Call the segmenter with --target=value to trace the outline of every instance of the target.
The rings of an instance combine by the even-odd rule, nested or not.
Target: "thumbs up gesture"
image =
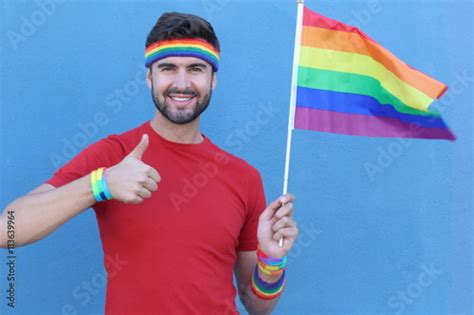
[[[148,146],[149,140],[148,135],[144,134],[136,147],[119,163],[105,170],[110,191],[114,199],[119,200],[125,203],[137,204],[143,202],[144,199],[151,197],[152,192],[156,191],[158,187],[158,183],[161,179],[159,173],[152,167],[141,161],[141,159]]]

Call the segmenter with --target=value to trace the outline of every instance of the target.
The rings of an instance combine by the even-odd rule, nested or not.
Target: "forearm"
[[[7,247],[7,230],[8,225],[14,225],[14,238],[15,246],[21,246],[41,239],[49,234],[70,219],[93,205],[96,201],[91,191],[90,182],[90,175],[87,175],[61,187],[47,191],[23,196],[10,203],[4,210],[0,218],[0,247]]]
[[[295,240],[298,233],[295,222],[291,218],[293,206],[294,195],[287,194],[274,201],[260,214],[259,219],[257,232],[258,242],[258,246],[255,252],[248,254],[239,253],[238,263],[236,269],[236,274],[238,278],[239,290],[242,302],[250,314],[270,314],[275,307],[285,287],[286,280],[286,267],[288,254]],[[283,244],[279,244],[283,238],[286,240]]]
[[[248,285],[244,288],[241,295],[241,299],[243,304],[250,315],[257,315],[270,314],[275,307],[279,300],[279,296],[275,298],[269,300],[263,299],[254,294],[253,290],[251,288],[251,280]],[[281,279],[281,275],[268,275],[262,272],[258,268],[259,277],[264,281],[268,283],[274,283]]]

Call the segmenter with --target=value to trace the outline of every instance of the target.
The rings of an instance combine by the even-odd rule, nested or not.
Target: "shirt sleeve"
[[[252,168],[252,170],[247,187],[248,192],[247,205],[247,213],[244,225],[239,236],[239,244],[237,248],[238,251],[253,251],[257,249],[258,241],[257,236],[257,232],[259,217],[260,215],[266,207],[266,200],[262,180],[260,174],[256,169]]]
[[[109,167],[119,162],[125,156],[123,148],[120,143],[117,135],[111,135],[92,144],[86,148],[55,172],[53,176],[45,182],[53,186],[59,187],[84,176],[96,169],[100,167]]]

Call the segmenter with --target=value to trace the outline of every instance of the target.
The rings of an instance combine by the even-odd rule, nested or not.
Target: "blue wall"
[[[289,190],[297,196],[295,215],[300,227],[300,237],[290,257],[287,289],[276,310],[275,314],[473,314],[473,113],[473,1],[328,1],[306,0],[306,5],[324,15],[356,25],[409,64],[449,85],[451,90],[436,105],[458,138],[457,142],[364,138],[296,130],[294,134]],[[218,85],[211,106],[204,115],[202,131],[223,148],[246,159],[261,171],[269,201],[281,193],[285,151],[288,106],[296,6],[294,0],[92,1],[53,0],[43,1],[3,1],[1,13],[1,207],[45,181],[62,164],[86,146],[109,134],[123,132],[152,117],[154,110],[144,79],[143,50],[145,37],[159,15],[166,11],[182,11],[202,15],[213,23],[222,43],[223,55]],[[78,314],[101,314],[104,303],[102,253],[94,213],[88,210],[39,243],[17,249],[17,306],[13,313],[6,305],[5,251],[0,251],[0,314],[69,314],[65,310],[72,309]],[[369,163],[380,166],[380,172],[372,174],[365,169]]]

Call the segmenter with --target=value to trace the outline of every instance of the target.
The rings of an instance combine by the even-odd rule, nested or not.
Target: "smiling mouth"
[[[185,102],[190,101],[193,97],[194,96],[186,97],[182,97],[172,96],[168,96],[173,100],[179,102]]]
[[[175,94],[169,94],[167,96],[175,106],[182,107],[188,106],[188,105],[192,103],[192,102],[195,97],[195,95],[191,95]]]

